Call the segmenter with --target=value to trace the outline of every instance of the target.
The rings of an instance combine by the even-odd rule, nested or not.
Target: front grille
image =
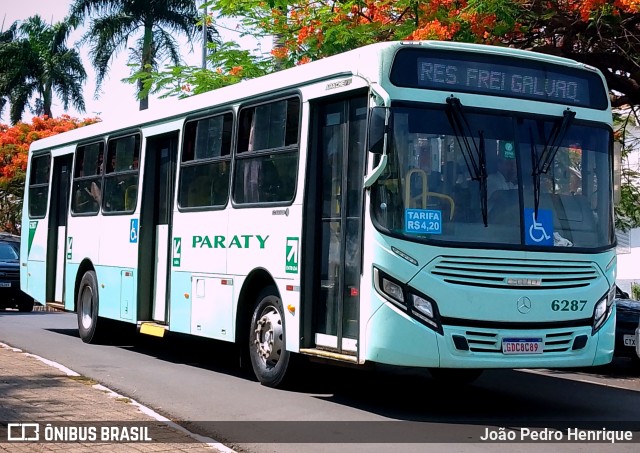
[[[561,289],[586,287],[598,278],[599,274],[595,266],[591,263],[558,261],[506,259],[483,257],[465,257],[443,256],[434,261],[427,269],[430,274],[444,282],[450,284],[477,287],[512,289],[522,290],[524,288],[533,290],[540,289]]]
[[[0,281],[19,281],[19,271],[12,270],[6,271],[8,270],[0,270]]]
[[[468,330],[465,334],[471,353],[472,352],[498,353],[502,352],[502,338],[496,333],[492,333]],[[545,334],[543,338],[543,350],[545,353],[552,352],[562,352],[570,350],[575,334],[573,330],[563,331]]]

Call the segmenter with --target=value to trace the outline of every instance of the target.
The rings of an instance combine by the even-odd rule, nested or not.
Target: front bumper
[[[580,326],[564,328],[530,329],[490,328],[443,325],[443,336],[437,333],[418,322],[385,301],[380,308],[374,313],[367,324],[365,346],[365,360],[402,366],[457,368],[550,368],[590,366],[606,364],[612,360],[615,342],[615,315],[613,314],[596,334],[592,335],[591,326]],[[503,354],[502,349],[502,338],[539,338],[544,342],[543,352],[539,354]],[[460,350],[454,341],[454,336],[466,338],[469,350]]]

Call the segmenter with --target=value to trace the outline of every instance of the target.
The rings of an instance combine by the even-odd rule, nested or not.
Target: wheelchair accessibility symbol
[[[553,234],[553,218],[551,210],[547,210],[539,209],[537,218],[536,218],[534,209],[529,208],[525,208],[525,243],[528,245],[554,245]]]
[[[138,219],[131,219],[130,228],[130,243],[137,243],[138,241]]]

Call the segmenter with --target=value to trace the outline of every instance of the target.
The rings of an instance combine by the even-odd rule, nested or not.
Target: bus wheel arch
[[[235,323],[235,342],[244,350],[248,340],[248,336],[249,324],[256,304],[256,300],[263,288],[271,285],[275,285],[275,282],[271,275],[264,269],[255,269],[248,275],[243,284],[239,295]]]
[[[236,343],[240,346],[241,356],[241,365],[249,370],[249,363],[259,381],[265,386],[276,387],[281,383],[288,366],[290,352],[285,350],[284,315],[282,301],[273,278],[265,269],[256,269],[249,274],[244,283],[240,293],[236,319]],[[275,334],[279,337],[273,341],[277,351],[267,351],[268,344],[255,343],[258,335],[263,338]],[[275,366],[265,366],[264,354],[272,359],[268,361],[272,365],[275,357],[279,356]]]
[[[84,259],[81,263],[79,267],[76,275],[73,295],[74,297],[74,305],[73,310],[76,311],[78,310],[78,293],[80,286],[81,281],[85,273],[89,271],[95,271],[93,264],[89,259]]]

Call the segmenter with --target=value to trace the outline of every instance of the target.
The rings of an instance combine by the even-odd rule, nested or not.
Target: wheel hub
[[[92,292],[90,287],[85,287],[82,294],[81,303],[81,316],[82,324],[85,329],[89,329],[91,326],[93,320],[92,316],[93,306],[93,297]]]
[[[283,337],[282,320],[278,311],[272,307],[263,314],[256,324],[255,333],[255,339],[254,343],[259,356],[265,361],[277,362],[281,355],[283,344]]]

